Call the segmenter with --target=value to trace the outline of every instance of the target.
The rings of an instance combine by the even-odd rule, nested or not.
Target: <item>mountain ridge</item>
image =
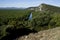
[[[30,10],[41,11],[47,11],[58,12],[60,11],[60,7],[47,4],[42,3],[42,4],[36,7],[30,7],[26,9]]]

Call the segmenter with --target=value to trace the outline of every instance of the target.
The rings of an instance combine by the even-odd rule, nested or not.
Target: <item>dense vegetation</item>
[[[20,32],[21,33],[21,31],[24,32],[24,31],[22,31],[21,29],[25,29],[26,31],[27,29],[30,30],[31,32],[37,32],[41,30],[50,29],[50,28],[59,27],[60,26],[60,13],[55,11],[55,12],[54,11],[53,12],[48,10],[49,11],[41,12],[41,11],[31,11],[31,10],[0,10],[0,38],[2,40],[3,39],[6,40],[6,39],[3,38],[6,37],[7,35],[13,35],[14,34],[14,36],[17,35]],[[30,14],[30,12],[32,12],[32,15],[33,15],[32,20],[28,20],[29,14]],[[8,38],[7,40],[9,40]],[[10,39],[10,40],[12,40],[12,39]],[[12,33],[14,33],[12,34]],[[10,37],[10,38],[12,38]],[[59,10],[60,11],[60,10]]]
[[[12,30],[15,29],[16,26],[16,29],[26,27],[27,23],[26,23],[28,19],[28,16],[30,12],[29,10],[0,10],[0,39],[5,36],[8,35],[8,32],[6,32],[7,29],[12,28]]]

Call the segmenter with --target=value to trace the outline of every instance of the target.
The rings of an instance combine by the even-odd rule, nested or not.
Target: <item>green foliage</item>
[[[2,25],[4,26],[0,26],[0,39],[5,36],[7,35],[6,29],[7,29],[6,25]]]
[[[32,30],[38,31],[52,28],[59,26],[60,26],[60,14],[56,12],[45,11],[45,12],[36,11],[32,11],[33,16],[32,20],[28,20],[29,15],[31,11],[32,10],[0,10],[0,15],[1,13],[0,18],[0,39],[8,34],[10,34],[6,32],[6,29],[11,28],[13,31],[13,29],[26,28]],[[4,12],[3,13],[3,11],[4,11]]]

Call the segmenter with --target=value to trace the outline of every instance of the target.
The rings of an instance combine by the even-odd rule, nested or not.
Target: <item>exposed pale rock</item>
[[[21,36],[23,37],[18,38],[18,40],[60,40],[60,27],[57,27],[55,28],[42,31],[39,32],[34,34],[32,33],[26,36]]]

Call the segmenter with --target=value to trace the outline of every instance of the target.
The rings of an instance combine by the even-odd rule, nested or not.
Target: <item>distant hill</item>
[[[39,7],[40,10],[41,8],[41,11],[51,11],[56,12],[60,12],[60,7],[55,6],[46,4],[41,4]]]
[[[49,11],[56,12],[60,12],[60,7],[55,6],[46,4],[42,4],[36,7],[32,7],[26,8],[30,10],[41,11]]]
[[[5,7],[0,7],[0,10],[22,10],[26,8],[21,8],[13,7],[9,7],[3,8]]]

